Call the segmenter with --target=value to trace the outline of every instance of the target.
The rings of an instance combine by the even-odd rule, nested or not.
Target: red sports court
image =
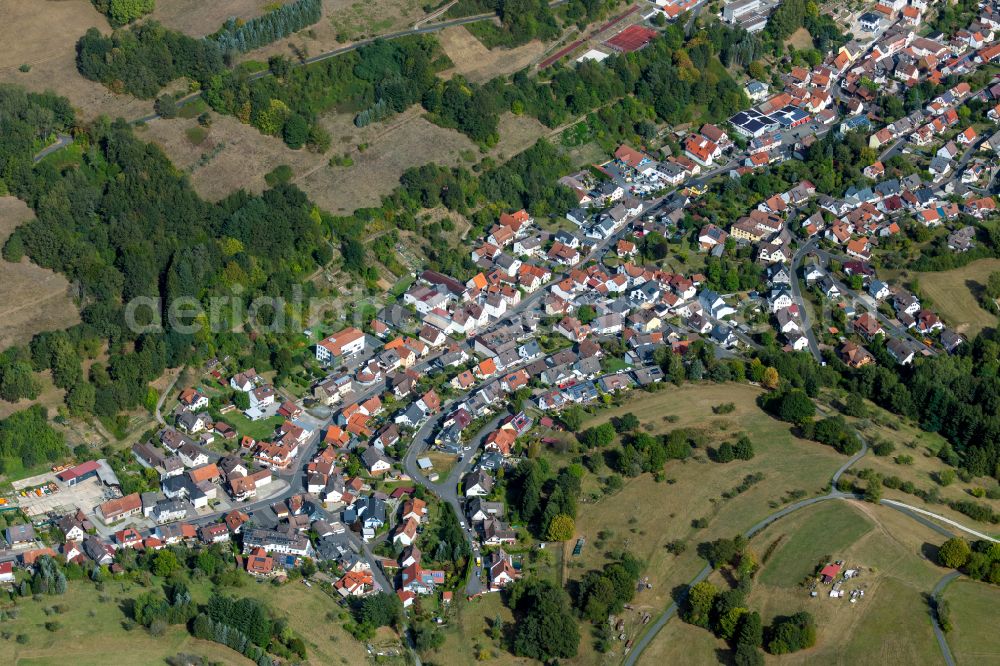
[[[606,44],[617,50],[625,53],[629,53],[638,50],[646,45],[655,38],[658,34],[655,30],[639,25],[632,25],[624,30],[614,37],[608,40]]]

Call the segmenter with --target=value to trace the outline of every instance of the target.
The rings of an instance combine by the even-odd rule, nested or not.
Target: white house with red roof
[[[316,361],[327,364],[341,357],[359,353],[364,350],[366,345],[365,334],[360,330],[354,327],[344,328],[339,332],[320,341],[316,347]]]

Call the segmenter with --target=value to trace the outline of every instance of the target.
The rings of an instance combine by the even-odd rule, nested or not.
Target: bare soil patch
[[[542,57],[546,49],[546,44],[536,39],[524,45],[510,49],[500,48],[489,50],[463,26],[447,28],[439,33],[438,37],[445,52],[456,66],[441,75],[447,79],[453,74],[459,74],[474,82],[484,82],[501,75],[513,73],[531,64]]]
[[[24,258],[18,263],[11,263],[0,259],[0,351],[14,344],[26,344],[33,335],[42,331],[66,328],[80,322],[78,310],[69,295],[69,284],[64,276],[38,266]],[[2,197],[0,201],[0,247],[4,244],[16,227],[33,218],[33,213],[24,202],[13,197]]]
[[[0,52],[0,82],[19,84],[32,91],[54,90],[68,98],[85,121],[103,114],[112,117],[136,118],[151,112],[153,102],[140,100],[127,95],[116,95],[107,90],[102,84],[84,79],[77,71],[75,63],[75,46],[78,39],[92,26],[106,33],[111,32],[106,18],[96,11],[88,0],[36,0],[32,2],[18,2],[14,0],[1,0],[0,5],[0,43],[4,44]],[[18,69],[25,64],[30,66],[29,72],[22,72]]]

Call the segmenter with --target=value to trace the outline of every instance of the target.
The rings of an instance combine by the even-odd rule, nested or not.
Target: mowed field
[[[911,274],[919,280],[920,289],[933,301],[933,306],[945,322],[970,338],[986,327],[997,327],[997,317],[982,309],[979,305],[975,294],[986,285],[990,273],[1000,270],[1000,259],[979,259],[963,267],[948,271],[915,273]]]
[[[956,661],[960,666],[1000,663],[1000,633],[996,629],[997,612],[1000,607],[1000,587],[965,579],[960,579],[951,583],[946,589],[942,597],[950,603],[953,630],[947,634],[947,639]]]
[[[453,68],[441,73],[441,77],[448,78],[453,74],[459,74],[473,82],[484,82],[501,75],[513,73],[540,59],[546,50],[545,44],[538,40],[534,40],[522,46],[510,49],[488,49],[463,26],[449,27],[437,34],[445,52],[454,64]]]
[[[817,619],[817,645],[807,651],[780,657],[766,657],[769,664],[941,664],[941,658],[923,596],[946,571],[927,561],[925,554],[944,541],[943,537],[890,508],[840,500],[832,500],[805,508],[775,523],[751,540],[751,547],[760,557],[774,543],[774,550],[757,575],[748,606],[760,612],[766,625],[776,616],[807,610]],[[669,663],[713,664],[726,663],[731,654],[728,646],[705,630],[691,626],[674,617],[641,656],[641,665]],[[819,586],[817,598],[810,597],[808,589],[798,585],[822,558],[843,559],[848,566],[862,571],[845,589],[864,588],[865,596],[856,603],[828,597],[829,587]],[[713,573],[712,582],[724,588],[721,577]]]
[[[132,118],[144,116],[152,111],[152,101],[139,100],[128,95],[116,95],[107,90],[102,84],[84,79],[77,71],[75,63],[77,40],[91,27],[96,27],[105,33],[111,32],[106,18],[95,10],[89,0],[34,0],[30,2],[20,2],[16,0],[0,0],[0,45],[0,82],[19,84],[32,91],[52,90],[68,98],[84,120],[89,120],[103,114],[113,118],[118,117]],[[22,72],[18,69],[25,64],[30,66],[30,71]]]
[[[781,505],[781,499],[796,490],[808,497],[822,493],[834,471],[847,459],[827,447],[793,437],[787,425],[769,417],[754,403],[761,390],[745,384],[702,384],[677,387],[668,384],[661,392],[649,394],[638,392],[621,407],[600,412],[585,425],[595,425],[626,412],[634,413],[649,432],[661,433],[685,426],[705,430],[711,446],[736,439],[741,432],[748,432],[757,453],[753,460],[721,464],[709,461],[703,449],[686,461],[669,461],[665,467],[666,482],[657,483],[650,473],[626,480],[623,490],[592,503],[580,500],[575,536],[587,539],[581,557],[571,556],[572,541],[564,545],[568,579],[579,579],[589,570],[604,567],[607,553],[625,548],[646,562],[645,572],[653,589],[641,590],[632,603],[636,611],[624,614],[630,632],[638,630],[639,613],[648,611],[655,616],[669,605],[673,589],[690,581],[705,564],[696,553],[697,543],[741,533]],[[622,656],[619,642],[608,655],[595,654],[587,627],[577,663],[616,663]],[[735,488],[748,474],[763,473],[763,479],[733,499],[725,500],[721,495]],[[673,540],[685,541],[687,548],[679,557],[668,553],[665,546]],[[720,416],[713,414],[712,406],[730,402],[737,408],[731,413]],[[692,519],[707,518],[708,528],[693,529]],[[593,474],[584,476],[584,494],[594,487]],[[669,414],[678,417],[674,424],[664,420]]]
[[[845,511],[840,504],[832,502],[811,510],[811,514],[787,541],[783,540],[767,563],[767,567],[758,575],[758,581],[765,585],[792,587],[813,573],[816,563],[827,556],[835,557],[873,528],[871,521],[852,511]]]
[[[20,263],[11,263],[0,259],[0,350],[15,344],[26,344],[33,335],[42,331],[69,327],[80,321],[78,309],[69,297],[69,284],[63,276],[38,266],[23,258]],[[33,218],[33,213],[24,202],[13,197],[1,197],[0,202],[0,248],[16,227]]]

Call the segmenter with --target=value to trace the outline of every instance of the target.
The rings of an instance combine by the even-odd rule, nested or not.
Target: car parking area
[[[113,497],[114,493],[97,478],[91,478],[73,485],[66,485],[56,479],[55,473],[48,473],[22,480],[14,483],[15,493],[15,503],[30,517],[46,515],[53,512],[59,514],[70,512],[80,508],[89,513],[96,506]],[[57,490],[47,493],[38,494],[34,489],[47,484],[54,484]]]

